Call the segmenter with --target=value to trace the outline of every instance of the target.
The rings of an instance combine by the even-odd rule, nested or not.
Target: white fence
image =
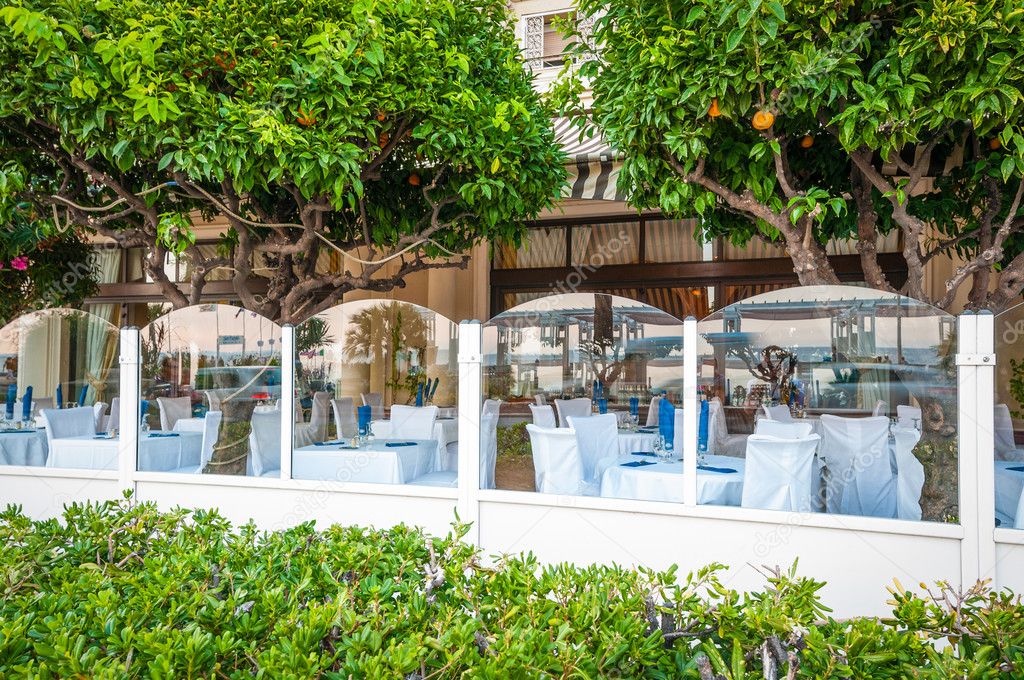
[[[490,555],[530,550],[546,562],[613,563],[664,568],[676,563],[684,572],[715,561],[728,566],[727,584],[742,589],[762,586],[759,565],[789,565],[799,558],[799,572],[828,582],[823,598],[837,615],[886,613],[886,587],[896,578],[909,587],[940,580],[965,585],[987,577],[997,586],[1024,592],[1024,531],[994,529],[993,456],[994,348],[992,315],[964,314],[958,320],[960,524],[917,522],[838,515],[786,513],[696,504],[696,320],[684,321],[685,375],[684,386],[685,502],[678,504],[479,489],[479,437],[481,393],[481,324],[463,321],[459,339],[459,480],[457,489],[290,480],[291,424],[283,418],[281,479],[218,475],[187,475],[137,471],[139,379],[139,331],[122,329],[120,367],[121,441],[118,471],[0,466],[0,503],[20,503],[28,514],[39,518],[59,515],[65,502],[114,499],[129,489],[139,501],[154,501],[162,507],[215,507],[235,522],[253,521],[269,530],[308,521],[381,526],[406,523],[444,534],[456,517],[473,525],[469,538]],[[283,413],[292,412],[294,329],[285,326],[282,339]]]

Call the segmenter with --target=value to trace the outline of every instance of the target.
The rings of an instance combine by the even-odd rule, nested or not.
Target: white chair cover
[[[534,424],[540,427],[547,428],[553,428],[557,427],[557,423],[554,412],[550,406],[546,405],[536,405],[530,404],[529,406]]]
[[[537,492],[552,494],[578,495],[585,491],[582,479],[582,466],[577,448],[575,432],[562,428],[543,428],[528,423],[526,427],[530,438],[532,455],[535,472],[535,484]]]
[[[922,424],[922,411],[920,408],[907,405],[897,405],[897,422],[899,427],[904,428],[921,430]]]
[[[994,405],[994,437],[995,459],[1000,460],[1016,461],[1024,459],[1016,446],[1012,419],[1008,406],[1004,403]]]
[[[762,407],[762,413],[766,418],[780,422],[790,422],[794,420],[788,406],[784,405],[770,405],[764,404]]]
[[[334,415],[338,437],[350,438],[358,435],[358,426],[353,398],[349,397],[344,397],[336,399],[330,401]]]
[[[53,440],[62,438],[95,435],[95,415],[92,407],[78,407],[67,409],[45,409],[41,412],[44,417],[47,441],[51,451],[53,450]]]
[[[539,406],[543,406],[547,405],[546,398],[543,393],[535,394],[535,403]]]
[[[161,430],[167,432],[173,431],[175,423],[179,420],[186,419],[191,417],[191,397],[168,398],[164,397],[158,397],[156,401],[158,405],[161,425]]]
[[[649,427],[657,426],[659,423],[659,406],[660,396],[654,396],[651,400],[647,414],[645,425]]]
[[[875,405],[873,411],[872,416],[887,416],[888,412],[888,405],[886,401],[882,400],[878,400]]]
[[[709,402],[709,411],[708,452],[712,454],[736,457],[743,457],[745,453],[747,435],[741,434],[729,434],[723,407],[720,398],[716,397]]]
[[[788,422],[782,422],[765,418],[761,418],[755,424],[755,434],[784,439],[803,439],[810,436],[813,432],[813,426],[809,423],[792,420]],[[749,450],[749,442],[746,450]]]
[[[438,410],[437,406],[418,407],[405,405],[394,405],[391,409],[391,438],[407,438],[417,440],[434,440],[434,426],[436,421]]]
[[[327,437],[327,429],[329,420],[330,402],[330,394],[326,392],[315,392],[312,401],[310,421],[309,425],[314,441],[325,441]]]
[[[587,397],[567,400],[559,399],[555,399],[555,405],[558,416],[559,427],[569,427],[568,420],[570,416],[579,418],[591,415],[592,409],[591,401]]]
[[[814,479],[813,468],[815,452],[820,439],[816,434],[801,438],[781,438],[759,434],[754,434],[747,438],[745,472],[741,501],[743,507],[799,512],[811,512]]]
[[[487,415],[491,414],[496,415],[500,415],[500,407],[502,403],[502,400],[492,399],[488,399],[483,402],[482,415]]]
[[[250,441],[249,471],[253,477],[278,476],[271,474],[280,471],[281,447],[281,410],[255,411],[251,418],[252,435]]]
[[[371,406],[371,416],[373,420],[384,419],[384,414],[383,397],[381,393],[361,393],[362,404]]]
[[[120,408],[120,397],[113,397],[110,406],[110,414],[106,421],[104,431],[109,432],[115,431],[119,428]]]
[[[920,439],[921,435],[916,429],[899,427],[894,429],[895,443],[895,454],[897,469],[897,518],[902,519],[920,521],[922,514],[920,503],[920,498],[925,478],[924,467],[913,453],[914,448]]]
[[[896,516],[896,482],[891,465],[888,441],[889,421],[887,417],[847,418],[826,414],[821,416],[823,438],[821,453],[829,469],[829,480],[827,486],[827,512],[891,518]]]
[[[173,470],[174,473],[185,474],[200,474],[211,461],[219,435],[219,430],[223,414],[219,411],[209,411],[204,415],[200,457],[198,465],[187,466]]]
[[[93,404],[95,427],[95,432],[104,432],[107,418],[106,411],[108,405],[104,402],[98,401]]]
[[[610,464],[614,464],[619,455],[617,418],[613,413],[581,417],[569,416],[569,425],[575,432],[578,454],[582,464],[584,484],[596,491],[600,488],[600,478],[605,468]]]
[[[495,489],[495,472],[497,453],[497,428],[499,417],[497,413],[485,413],[481,415],[480,436],[480,489]]]

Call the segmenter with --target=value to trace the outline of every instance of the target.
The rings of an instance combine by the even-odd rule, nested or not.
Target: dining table
[[[138,471],[170,471],[184,467],[200,465],[202,434],[188,432],[168,433],[153,431],[140,434],[138,449]],[[112,437],[105,435],[81,435],[54,439],[46,463],[46,467],[109,470],[116,470],[118,466],[119,437]]]
[[[41,467],[46,465],[48,450],[45,429],[28,427],[23,429],[7,428],[0,430],[0,464],[7,465],[32,466]]]
[[[336,440],[296,448],[292,455],[292,475],[295,479],[392,484],[404,484],[435,470],[437,439],[421,440],[376,437],[370,441],[355,445],[348,440]]]
[[[601,476],[600,495],[604,497],[682,503],[684,490],[682,457],[675,456],[665,461],[652,455],[626,454],[606,467]],[[744,476],[744,459],[709,454],[697,471],[697,491],[699,504],[739,506],[741,501]]]
[[[438,416],[434,422],[433,437],[437,444],[434,465],[434,471],[457,471],[458,452],[454,445],[458,443],[458,421],[456,417]],[[394,436],[391,420],[373,420],[370,425],[372,434],[378,438],[388,438]]]

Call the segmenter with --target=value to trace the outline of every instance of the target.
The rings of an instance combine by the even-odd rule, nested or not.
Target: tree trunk
[[[958,492],[959,482],[958,440],[956,431],[957,407],[956,400],[932,397],[919,397],[922,410],[922,436],[913,452],[924,467],[925,479],[921,494],[920,502],[923,521],[954,522],[959,520]]]
[[[223,400],[221,406],[223,416],[218,435],[218,439],[210,463],[204,468],[204,473],[213,474],[246,475],[246,464],[250,451],[249,437],[251,430],[251,420],[256,404],[254,400],[240,395]]]

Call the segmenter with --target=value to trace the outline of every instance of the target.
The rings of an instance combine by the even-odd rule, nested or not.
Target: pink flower
[[[9,265],[14,269],[20,271],[26,271],[29,265],[29,261],[27,257],[23,256],[19,256],[12,259]]]

